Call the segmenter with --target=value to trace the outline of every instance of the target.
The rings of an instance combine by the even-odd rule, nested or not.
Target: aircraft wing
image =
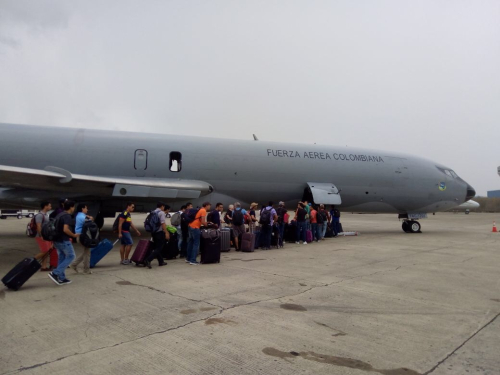
[[[9,188],[19,188],[49,191],[77,193],[104,196],[130,198],[135,197],[168,198],[195,199],[213,192],[213,187],[208,183],[203,181],[175,179],[164,179],[133,177],[114,177],[73,174],[63,169],[55,167],[47,167],[43,170],[0,165],[0,187]]]

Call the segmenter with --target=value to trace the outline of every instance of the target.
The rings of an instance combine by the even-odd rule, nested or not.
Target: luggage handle
[[[119,239],[118,239],[113,243],[113,247],[121,240]]]

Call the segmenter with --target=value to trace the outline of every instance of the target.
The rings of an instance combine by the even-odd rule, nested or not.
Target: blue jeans
[[[332,218],[332,227],[334,234],[334,236],[338,235],[339,231],[340,231],[340,227],[339,222],[340,224],[339,218],[334,218],[336,217]]]
[[[189,227],[188,232],[189,233],[188,238],[188,244],[187,251],[186,260],[190,262],[196,262],[197,257],[199,249],[200,243],[201,230],[197,228],[193,228]]]
[[[322,236],[323,228],[323,224],[316,223],[316,232],[313,232],[314,236],[316,236],[316,240],[319,241],[321,240]]]
[[[261,235],[261,241],[263,249],[268,249],[271,247],[272,227],[271,225],[262,225],[261,228],[261,232],[260,237]]]
[[[318,240],[317,236],[318,228],[318,224],[316,223],[311,223],[311,230],[313,239],[314,241],[316,237],[316,240]]]
[[[178,243],[178,247],[179,251],[181,251],[183,239],[182,232],[182,230],[180,226],[178,227],[177,228]]]
[[[305,222],[297,222],[297,226],[296,239],[297,242],[301,240],[304,242],[306,242],[306,237],[307,223]]]
[[[64,241],[62,242],[54,242],[54,247],[56,248],[58,255],[58,265],[56,269],[52,273],[57,276],[61,280],[66,280],[65,272],[66,268],[72,263],[75,258],[75,252],[72,243],[69,241]]]
[[[285,222],[278,224],[279,234],[279,246],[283,246],[284,235],[285,227]]]
[[[322,224],[322,238],[325,238],[327,228],[328,224],[326,221]]]

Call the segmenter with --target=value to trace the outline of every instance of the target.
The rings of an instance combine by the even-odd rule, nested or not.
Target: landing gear
[[[421,226],[419,222],[418,221],[410,220],[405,220],[404,222],[403,220],[402,228],[404,232],[409,233],[421,233]]]

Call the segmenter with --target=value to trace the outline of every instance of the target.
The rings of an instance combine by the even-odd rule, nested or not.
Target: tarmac
[[[77,274],[68,269],[67,276],[73,281],[71,285],[57,286],[41,271],[16,292],[0,288],[0,374],[229,374],[381,374],[385,375],[446,374],[500,374],[500,233],[492,233],[492,222],[500,219],[498,214],[439,213],[421,221],[423,234],[405,234],[395,215],[356,215],[344,213],[341,218],[345,231],[361,231],[361,236],[340,237],[306,245],[286,244],[285,248],[251,253],[224,252],[220,264],[190,266],[181,259],[169,261],[166,267],[158,267],[155,260],[152,269],[119,264],[118,246],[94,268],[92,275]],[[0,220],[0,272],[2,276],[21,260],[37,253],[36,242],[23,234],[29,219]],[[114,219],[106,219],[104,237],[114,238],[110,230]],[[145,215],[134,215],[133,219],[140,228]]]

